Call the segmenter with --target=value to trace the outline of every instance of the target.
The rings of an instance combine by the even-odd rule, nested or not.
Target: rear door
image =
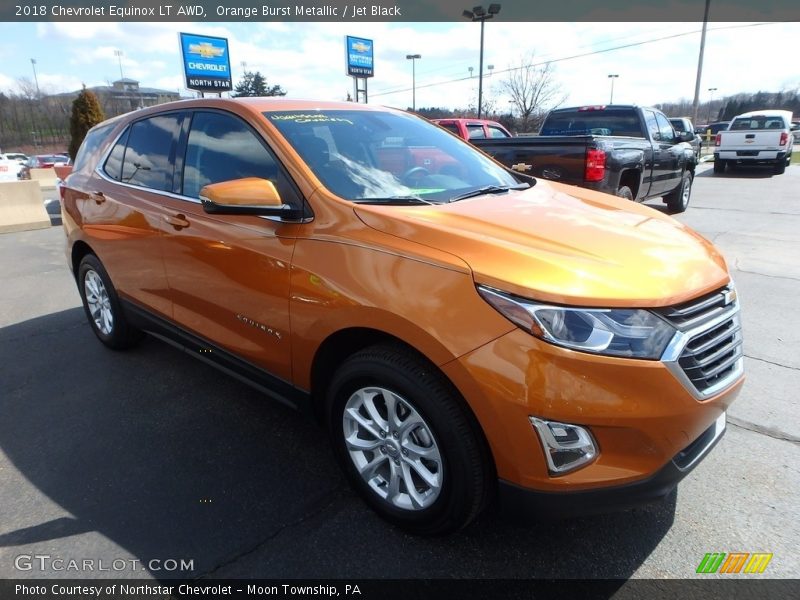
[[[168,113],[136,120],[118,136],[104,161],[92,172],[86,174],[79,155],[75,165],[76,171],[70,176],[65,205],[75,204],[83,221],[82,230],[108,272],[121,296],[166,317],[171,316],[171,306],[162,254],[162,194],[172,189],[175,151],[183,113]]]
[[[673,191],[678,185],[681,180],[686,147],[681,143],[676,143],[676,136],[674,128],[663,113],[656,112],[655,114],[660,133],[658,165],[657,175],[660,182],[659,193],[667,193]]]

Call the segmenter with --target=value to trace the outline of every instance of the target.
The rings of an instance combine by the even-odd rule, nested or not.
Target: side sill
[[[132,324],[159,339],[216,368],[234,378],[258,390],[271,398],[304,414],[314,415],[310,393],[296,387],[290,383],[273,375],[265,370],[242,359],[212,343],[181,328],[175,324],[153,313],[126,299],[121,299],[121,303],[126,316]],[[200,352],[210,348],[212,352]]]

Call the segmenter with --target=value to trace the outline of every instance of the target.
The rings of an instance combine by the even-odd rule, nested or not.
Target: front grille
[[[684,333],[684,345],[677,359],[677,364],[696,390],[702,394],[721,389],[735,378],[741,370],[741,363],[743,355],[739,307],[731,288],[727,287],[684,304],[662,309],[657,311],[680,331]]]

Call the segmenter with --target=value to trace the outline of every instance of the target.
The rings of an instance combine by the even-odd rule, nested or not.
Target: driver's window
[[[258,177],[272,181],[283,195],[283,191],[278,185],[278,166],[270,153],[245,123],[238,118],[227,114],[215,112],[196,112],[193,117],[185,155],[182,194],[197,199],[201,189],[208,184],[250,177]]]

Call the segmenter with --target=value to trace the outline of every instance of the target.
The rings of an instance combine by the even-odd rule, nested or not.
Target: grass
[[[800,164],[800,151],[793,151],[791,160],[791,164]]]

